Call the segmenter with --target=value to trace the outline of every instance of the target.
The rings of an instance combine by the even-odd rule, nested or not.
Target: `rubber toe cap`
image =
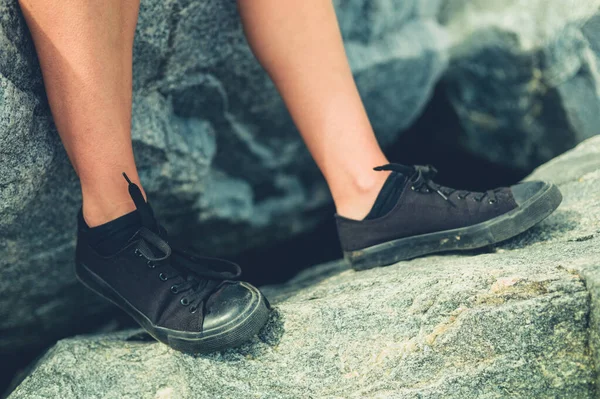
[[[538,181],[534,181],[532,182],[526,182],[520,183],[511,187],[511,191],[513,195],[514,199],[518,206],[522,206],[526,202],[537,194],[541,192],[546,190],[549,186],[549,184],[544,182]]]
[[[230,283],[225,285],[211,296],[206,306],[206,312],[203,324],[203,330],[211,330],[219,327],[250,314],[257,305],[260,300],[261,293],[257,289],[251,290],[249,283]]]

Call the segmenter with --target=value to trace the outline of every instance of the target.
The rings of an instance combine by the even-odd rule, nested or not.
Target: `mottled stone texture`
[[[507,0],[499,1],[477,0],[447,0],[439,16],[453,46],[450,50],[451,63],[446,73],[448,94],[465,130],[462,141],[468,150],[498,164],[525,169],[534,167],[573,147],[577,143],[598,133],[600,122],[600,20],[598,0]]]
[[[276,306],[269,323],[252,342],[240,348],[206,356],[184,355],[145,338],[145,334],[134,331],[63,339],[44,356],[32,373],[9,398],[310,398],[596,398],[594,363],[597,356],[598,291],[600,260],[600,136],[540,168],[531,178],[556,181],[564,194],[564,202],[555,214],[533,229],[493,249],[464,255],[432,256],[364,272],[349,271],[342,262],[313,267],[286,284],[263,289]]]
[[[233,0],[143,0],[134,52],[134,101],[133,134],[135,153],[145,188],[166,227],[212,253],[232,252],[308,230],[325,217],[323,208],[331,199],[271,82],[254,59],[244,39]],[[596,11],[600,0],[473,1],[459,0],[336,0],[348,54],[367,109],[383,145],[393,142],[401,130],[411,125],[428,100],[434,85],[444,77],[451,99],[465,128],[464,143],[470,151],[500,163],[529,167],[550,158],[592,134],[600,121],[598,57],[600,29]],[[77,182],[52,123],[33,46],[15,0],[0,0],[0,268],[3,277],[0,281],[0,353],[17,352],[30,345],[43,346],[76,330],[75,320],[91,320],[107,307],[77,284],[72,271],[75,217],[80,201]]]

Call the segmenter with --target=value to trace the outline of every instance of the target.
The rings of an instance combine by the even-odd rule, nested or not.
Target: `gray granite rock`
[[[484,0],[454,0],[443,2],[439,17],[451,43],[450,56],[451,62],[445,76],[447,92],[465,130],[461,140],[466,149],[495,163],[525,170],[529,170],[571,148],[579,142],[598,133],[600,121],[600,46],[599,0],[533,0],[529,1],[511,0],[496,2]]]
[[[133,141],[143,183],[167,228],[210,253],[230,253],[309,230],[328,215],[323,209],[332,199],[293,126],[275,88],[253,58],[243,36],[234,2],[223,0],[150,0],[142,2],[134,52],[134,98]],[[547,160],[594,133],[600,119],[598,62],[600,29],[597,0],[507,1],[496,3],[483,0],[335,0],[349,56],[363,98],[383,146],[390,143],[417,118],[431,95],[433,86],[444,76],[448,93],[466,131],[462,141],[468,149],[495,162],[527,168]],[[52,123],[34,48],[15,0],[0,0],[0,268],[4,273],[0,283],[0,354],[17,353],[27,347],[42,347],[79,329],[74,320],[91,320],[106,311],[106,305],[77,284],[72,273],[75,215],[80,203],[78,184]]]
[[[597,363],[600,278],[600,137],[595,137],[537,170],[530,178],[556,181],[564,195],[564,201],[554,214],[533,229],[497,247],[465,255],[453,254],[427,257],[363,272],[351,271],[341,262],[318,266],[308,270],[286,284],[263,289],[276,306],[268,325],[252,342],[240,348],[206,356],[184,355],[150,340],[138,330],[63,339],[44,356],[32,373],[9,398],[306,398],[588,398],[597,397],[594,367]]]
[[[323,210],[331,201],[327,188],[307,152],[275,88],[252,55],[243,35],[234,2],[223,0],[150,0],[142,2],[134,52],[134,101],[133,136],[135,153],[143,184],[167,229],[213,254],[233,252],[303,232],[331,215]],[[78,183],[53,126],[34,49],[16,0],[0,0],[0,269],[4,273],[0,283],[0,353],[17,352],[29,346],[42,347],[79,329],[72,320],[90,320],[107,309],[105,304],[77,284],[72,269],[76,212],[80,202]],[[339,1],[338,8],[354,70],[366,104],[373,117],[383,144],[389,143],[418,116],[447,65],[442,33],[435,22],[436,5],[419,11],[420,1],[410,0],[399,6],[389,1],[381,8],[367,0]],[[373,25],[362,21],[362,12],[368,9]],[[412,79],[404,79],[410,70]]]

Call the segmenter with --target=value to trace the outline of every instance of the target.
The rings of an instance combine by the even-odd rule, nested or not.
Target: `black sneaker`
[[[374,169],[393,171],[387,181],[394,181],[400,194],[390,211],[380,217],[358,221],[336,215],[338,231],[345,257],[355,270],[360,270],[393,264],[399,261],[439,252],[479,248],[505,240],[525,231],[551,214],[562,202],[562,195],[555,185],[543,182],[524,182],[508,188],[500,188],[482,193],[457,190],[441,186],[431,181],[437,171],[432,166],[417,166],[411,167],[395,164],[388,164]]]
[[[117,305],[127,312],[153,337],[179,351],[193,353],[206,353],[237,346],[248,340],[262,328],[269,316],[269,303],[258,289],[245,282],[237,281],[242,271],[237,264],[220,259],[201,257],[172,247],[164,228],[158,224],[149,205],[144,199],[138,187],[129,181],[129,191],[142,220],[142,226],[123,249],[106,258],[95,252],[86,240],[85,229],[79,229],[76,253],[76,273],[79,280],[89,288]]]

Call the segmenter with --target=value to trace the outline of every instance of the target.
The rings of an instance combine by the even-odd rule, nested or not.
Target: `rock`
[[[465,130],[461,140],[466,149],[496,163],[527,171],[571,148],[579,142],[598,133],[600,122],[600,50],[599,46],[600,28],[600,0],[573,1],[545,0],[491,2],[486,0],[454,0],[445,2],[438,16],[452,44],[450,51],[450,65],[444,77],[448,94]]]
[[[311,229],[329,215],[326,206],[332,203],[327,188],[298,135],[275,88],[252,55],[243,35],[234,2],[222,0],[150,0],[142,2],[134,52],[134,90],[133,141],[141,178],[155,208],[169,231],[190,240],[200,249],[213,254],[232,253]],[[53,126],[34,49],[16,0],[0,0],[0,241],[0,268],[4,274],[0,284],[0,353],[18,353],[30,346],[42,347],[84,328],[72,322],[88,323],[107,310],[105,303],[76,283],[72,270],[76,213],[80,205],[79,185]],[[370,0],[339,1],[338,7],[356,77],[383,144],[392,142],[401,129],[411,125],[426,103],[448,62],[442,45],[444,37],[434,20],[437,7],[416,11],[417,0],[408,1],[399,6],[388,1],[386,8],[373,7]],[[366,8],[374,24],[359,23]],[[404,78],[412,70],[410,81]]]
[[[362,272],[351,271],[341,262],[313,267],[284,285],[267,287],[263,290],[276,306],[270,321],[256,339],[240,348],[204,356],[180,354],[136,331],[73,337],[58,342],[40,361],[31,375],[16,389],[9,399],[37,397],[86,398],[237,398],[259,397],[280,398],[316,397],[375,398],[595,398],[597,378],[598,342],[600,273],[600,137],[594,137],[535,171],[531,178],[558,182],[564,195],[564,202],[552,216],[531,230],[495,248],[464,255],[450,254],[423,258]]]
[[[133,141],[142,180],[153,204],[169,231],[191,242],[199,249],[216,255],[238,251],[308,231],[327,216],[331,200],[326,187],[297,133],[272,83],[254,59],[244,39],[234,3],[223,0],[150,0],[142,2],[134,51],[134,96]],[[466,130],[461,140],[470,151],[498,163],[527,169],[547,160],[594,133],[600,117],[598,60],[600,29],[599,0],[576,1],[546,0],[491,2],[483,0],[335,0],[350,60],[366,107],[383,146],[393,142],[418,116],[441,78]],[[16,1],[0,0],[0,266],[4,277],[0,282],[0,353],[18,353],[25,348],[42,347],[86,327],[107,311],[107,306],[76,283],[72,270],[75,218],[80,202],[78,183],[53,126],[33,45]],[[78,318],[83,326],[71,323]]]

